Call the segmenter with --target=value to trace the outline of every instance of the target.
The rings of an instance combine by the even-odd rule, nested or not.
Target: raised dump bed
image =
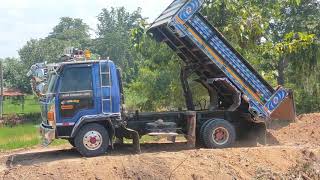
[[[215,88],[224,103],[230,105],[229,110],[236,110],[242,104],[247,104],[248,110],[257,120],[279,119],[286,120],[293,120],[295,117],[295,107],[292,92],[280,86],[274,90],[259,74],[231,45],[216,28],[211,25],[200,13],[204,0],[175,0],[170,5],[155,21],[148,30],[157,41],[166,42],[177,54],[185,63],[189,67],[200,77],[199,81],[207,87]]]

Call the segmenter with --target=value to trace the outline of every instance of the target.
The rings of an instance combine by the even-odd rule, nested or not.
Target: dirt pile
[[[320,179],[320,148],[319,144],[320,132],[320,114],[310,114],[300,116],[297,121],[284,128],[275,128],[270,130],[270,134],[278,144],[259,147],[244,147],[224,149],[202,149],[188,150],[184,143],[168,144],[142,144],[142,154],[138,155],[132,153],[131,146],[119,147],[115,150],[110,152],[106,156],[91,158],[83,158],[73,149],[68,146],[61,147],[57,149],[36,149],[0,155],[0,176],[4,179],[77,179],[150,179],[306,179]]]
[[[280,146],[274,147],[239,148],[219,150],[210,150],[204,149],[175,151],[169,148],[173,145],[164,144],[160,145],[151,145],[156,147],[157,151],[150,151],[147,146],[143,146],[144,153],[140,155],[126,154],[114,152],[106,156],[91,158],[82,158],[72,149],[42,151],[38,152],[17,154],[8,158],[6,162],[7,166],[12,166],[2,172],[3,179],[107,179],[253,179],[294,179],[300,177],[315,179],[320,175],[318,167],[319,167],[320,148],[311,149],[291,147],[284,147]],[[177,144],[178,147],[182,147],[182,144]]]
[[[320,179],[320,158],[319,149],[315,150],[315,149],[310,150],[309,148],[307,149],[300,149],[299,151],[302,155],[301,157],[296,159],[296,162],[291,164],[291,167],[287,168],[286,172],[273,171],[268,168],[266,169],[258,169],[258,171],[256,171],[255,179],[288,179],[292,180],[301,179],[305,180],[316,179]]]
[[[289,125],[285,127],[278,129],[276,128],[272,130],[270,130],[270,132],[276,139],[280,144],[295,145],[309,145],[313,146],[314,145],[319,146],[320,144],[320,113],[316,113],[312,114],[305,114],[298,116],[296,122]]]

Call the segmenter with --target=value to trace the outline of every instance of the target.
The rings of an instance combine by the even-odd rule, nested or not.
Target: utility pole
[[[0,87],[1,85],[0,90],[0,116],[2,120],[3,116],[3,63],[4,62],[0,61],[0,77],[1,75],[0,80]]]

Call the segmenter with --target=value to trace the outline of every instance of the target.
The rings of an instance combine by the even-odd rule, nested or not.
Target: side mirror
[[[46,92],[44,92],[45,86],[47,84],[43,83],[41,83],[37,85],[36,88],[36,92],[40,92],[38,93],[43,94]]]

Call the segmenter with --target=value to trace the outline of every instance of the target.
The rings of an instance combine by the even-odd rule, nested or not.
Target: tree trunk
[[[288,63],[286,58],[281,58],[281,59],[278,63],[277,72],[278,70],[278,75],[277,79],[278,85],[284,86],[285,82],[285,76],[284,72],[286,67]]]
[[[193,101],[192,93],[190,89],[189,84],[187,80],[186,71],[184,68],[181,68],[180,79],[181,83],[184,93],[186,104],[187,109],[190,111],[194,111],[195,109]]]

